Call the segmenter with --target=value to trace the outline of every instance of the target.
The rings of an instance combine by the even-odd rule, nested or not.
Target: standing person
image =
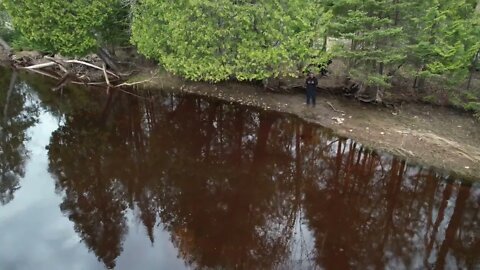
[[[306,89],[306,94],[307,106],[310,105],[311,102],[314,108],[316,104],[316,94],[318,82],[317,78],[316,78],[312,72],[309,72],[308,76],[305,83]]]

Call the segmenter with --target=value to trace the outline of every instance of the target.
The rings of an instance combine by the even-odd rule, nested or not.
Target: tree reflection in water
[[[25,145],[29,139],[26,133],[27,129],[33,126],[37,120],[38,116],[38,106],[30,96],[30,88],[26,83],[19,79],[17,73],[0,68],[0,85],[5,85],[9,87],[0,92],[0,205],[4,205],[13,200],[15,191],[20,188],[20,179],[24,177],[25,171],[25,161],[28,155]]]
[[[105,98],[96,100],[98,106],[88,106],[89,110],[75,110],[52,136],[49,154],[51,172],[56,176],[58,190],[65,193],[61,209],[75,224],[75,228],[90,249],[110,268],[115,267],[115,259],[120,255],[127,228],[125,215],[127,207],[133,210],[146,228],[146,234],[153,244],[155,226],[163,226],[171,235],[171,239],[188,266],[203,269],[260,269],[323,268],[328,269],[441,268],[449,266],[472,268],[480,266],[480,237],[478,231],[478,204],[473,195],[478,186],[469,185],[427,169],[417,167],[387,155],[380,155],[348,139],[337,138],[324,129],[307,124],[295,118],[195,97],[154,96],[148,91],[146,99],[137,99],[115,92]],[[299,228],[312,232],[313,245],[296,255],[308,240],[305,234],[299,234]]]

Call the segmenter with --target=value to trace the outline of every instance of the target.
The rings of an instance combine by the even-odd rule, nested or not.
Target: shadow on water
[[[90,249],[110,268],[114,267],[128,229],[125,220],[126,208],[135,209],[153,244],[155,226],[165,226],[179,254],[190,267],[206,269],[282,269],[301,268],[350,269],[418,268],[441,269],[448,267],[478,268],[480,256],[480,236],[478,230],[478,187],[405,162],[394,157],[377,154],[348,139],[335,138],[329,131],[283,115],[230,105],[199,97],[166,95],[156,96],[147,91],[146,99],[132,98],[122,93],[113,93],[99,101],[93,109],[74,111],[51,138],[49,155],[51,173],[57,177],[57,188],[66,193],[60,209],[75,223],[75,228]],[[295,251],[307,242],[301,230],[311,232],[312,244],[300,252]]]
[[[25,131],[36,123],[38,116],[38,104],[36,104],[35,98],[31,96],[28,85],[19,80],[17,73],[4,70],[0,70],[0,85],[3,89],[0,92],[0,204],[4,205],[13,200],[15,191],[20,188],[20,179],[24,177],[25,171],[25,161],[28,156],[28,152],[24,147],[29,138]]]
[[[334,137],[328,130],[305,123],[295,118],[194,96],[178,96],[145,91],[141,99],[119,92],[104,93],[82,90],[67,90],[62,97],[42,88],[36,92],[44,109],[61,119],[59,128],[52,135],[49,146],[49,171],[55,177],[57,193],[63,196],[60,210],[73,222],[75,230],[88,248],[109,268],[115,268],[128,232],[127,212],[131,209],[145,228],[145,236],[155,245],[155,228],[162,227],[170,234],[170,238],[187,267],[206,269],[428,269],[461,268],[474,269],[480,267],[479,197],[480,189],[477,183],[467,182],[369,150],[352,140]],[[21,105],[11,106],[20,112],[9,115],[22,115],[32,103],[16,101]],[[17,182],[10,190],[19,187]]]

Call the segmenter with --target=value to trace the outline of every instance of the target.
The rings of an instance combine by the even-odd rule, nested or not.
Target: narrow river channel
[[[480,269],[480,182],[468,182],[449,174],[424,167],[369,149],[350,139],[337,137],[328,130],[304,122],[291,116],[244,107],[195,96],[181,96],[155,91],[132,94],[69,87],[61,93],[51,91],[52,84],[44,79],[0,69],[0,269],[10,270],[185,269]]]

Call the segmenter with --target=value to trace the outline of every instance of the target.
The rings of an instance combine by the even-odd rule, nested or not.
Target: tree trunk
[[[480,51],[478,51],[475,56],[474,60],[472,64],[472,68],[471,68],[469,77],[467,85],[467,90],[470,90],[473,74],[476,70],[476,66],[478,63],[478,62],[480,55]],[[475,11],[479,16],[480,14],[480,0],[478,0],[477,3]]]
[[[467,83],[467,88],[466,86],[467,91],[469,91],[471,87],[471,83],[473,76],[474,71],[475,73],[475,68],[472,68],[470,71],[469,77]]]
[[[381,103],[383,102],[383,98],[385,93],[385,87],[381,86],[376,86],[376,95],[375,100],[377,103]],[[384,73],[384,64],[385,63],[382,62],[378,63],[378,71],[379,75],[383,75]]]
[[[426,81],[425,77],[420,75],[420,71],[421,72],[426,70],[426,66],[424,64],[419,71],[418,71],[416,76],[415,79],[414,83],[413,88],[419,90],[419,91],[423,91],[424,90],[425,82]]]
[[[377,103],[381,103],[383,102],[383,98],[385,90],[383,87],[377,86],[375,100]]]
[[[419,91],[423,92],[425,89],[425,84],[426,80],[425,77],[420,77],[418,80],[417,87]]]
[[[120,73],[120,70],[117,64],[113,59],[111,55],[109,54],[107,50],[103,48],[99,48],[97,52],[98,56],[114,71],[118,74]]]
[[[394,17],[394,26],[397,26],[399,23],[399,19],[400,11],[397,6],[398,2],[398,0],[394,0],[393,2],[396,7],[395,6]]]
[[[0,37],[0,46],[3,47],[6,53],[6,55],[9,55],[11,51],[11,48],[7,42]]]
[[[474,60],[473,60],[470,68],[470,72],[468,81],[467,86],[467,90],[470,90],[472,78],[473,78],[473,74],[477,71],[476,70],[480,56],[480,49],[475,55]]]
[[[354,67],[354,61],[351,57],[348,59],[347,70],[347,74],[348,74],[350,70]],[[355,40],[352,39],[351,41],[351,45],[350,49],[352,52],[355,51],[356,47],[356,43]]]

